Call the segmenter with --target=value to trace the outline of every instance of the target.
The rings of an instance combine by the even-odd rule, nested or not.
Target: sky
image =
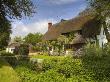
[[[34,13],[32,17],[28,17],[30,18],[25,17],[21,20],[13,20],[12,25],[12,32],[11,37],[18,36],[23,36],[23,37],[29,33],[36,33],[38,32],[44,34],[48,29],[48,22],[52,22],[53,24],[57,23],[61,21],[61,19],[63,19],[67,20],[73,18],[79,14],[77,13],[79,13],[84,10],[87,6],[87,4],[86,0],[32,0],[34,4],[37,8],[35,9],[36,13]]]

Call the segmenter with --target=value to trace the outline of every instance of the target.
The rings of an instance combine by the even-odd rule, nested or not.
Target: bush
[[[29,53],[29,46],[26,44],[22,44],[21,46],[20,44],[19,53],[21,55],[26,55],[26,57]]]
[[[55,58],[47,60],[46,59],[44,60],[42,65],[42,69],[44,72],[50,69],[55,69],[57,67],[58,63],[58,59],[53,59]]]
[[[17,72],[22,81],[23,82],[35,82],[35,77],[37,80],[36,73],[35,72],[24,66],[25,67],[22,66],[20,66],[16,68],[16,72]]]
[[[100,47],[92,45],[90,46],[86,46],[85,49],[85,55],[82,57],[77,59],[69,57],[51,56],[37,56],[33,58],[39,58],[44,59],[43,63],[41,64],[42,68],[41,70],[38,69],[37,65],[30,64],[29,62],[21,64],[18,66],[17,67],[17,71],[20,77],[22,78],[23,82],[110,82],[110,52],[110,48],[107,46],[103,48],[98,48]],[[35,68],[36,68],[36,70],[32,69]],[[38,64],[37,62],[36,64]]]
[[[110,80],[110,70],[107,69],[110,69],[110,63],[109,65],[110,59],[110,47],[108,47],[109,45],[102,47],[104,48],[99,48],[101,47],[91,45],[91,46],[86,47],[85,50],[85,55],[82,59],[83,64],[84,66],[84,70],[85,68],[87,72],[91,72],[92,73],[91,76],[93,79],[99,82],[109,82]]]
[[[15,66],[16,66],[18,62],[16,56],[15,58],[15,54],[5,52],[4,50],[2,53],[1,51],[1,58],[5,59],[10,65]]]
[[[20,61],[19,65],[16,67],[15,68],[15,69],[22,81],[23,82],[67,82],[64,80],[66,80],[62,74],[60,74],[56,71],[52,69],[53,70],[48,70],[44,71],[46,72],[42,71],[40,73],[35,70],[33,70],[33,66],[30,62],[24,61]]]
[[[15,70],[18,74],[22,81],[23,82],[35,82],[35,81],[37,78],[37,72],[33,70],[32,71],[33,65],[28,61],[20,61],[19,64],[20,65],[18,65],[14,68]]]
[[[15,54],[6,52],[7,51],[2,51],[0,52],[1,56],[15,56]]]
[[[86,80],[90,82],[92,82],[92,77],[90,76],[92,73],[88,71],[85,72],[85,68],[82,68],[85,66],[82,64],[82,60],[80,59],[73,59],[69,57],[62,59],[54,59],[54,58],[49,60],[45,60],[43,63],[43,67],[44,77],[45,77],[48,75],[45,76],[45,73],[49,73],[47,72],[52,71],[60,75],[62,75],[63,79],[65,79],[65,81],[64,80],[60,81],[62,79],[58,78],[60,79],[56,81],[58,82],[78,82],[79,81],[84,82],[82,81],[86,82]],[[53,82],[54,82],[55,79],[52,79],[54,80],[50,80]],[[49,82],[51,81],[46,81]],[[74,81],[73,79],[74,77]],[[38,82],[40,82],[39,80]],[[42,82],[44,82],[43,80]]]
[[[18,63],[18,61],[16,57],[4,57],[5,60],[12,66],[16,66]]]
[[[98,56],[96,57],[109,56],[110,54],[110,44],[106,45],[102,46],[104,47],[99,47],[99,46],[92,44],[94,45],[88,44],[89,45],[85,46],[84,52],[86,56],[91,56],[89,57],[94,56],[94,57]]]
[[[39,69],[33,70],[33,68],[36,68],[36,64],[35,66],[32,64],[28,62],[24,62],[17,66],[16,69],[16,70],[23,81],[21,82],[103,82],[107,81],[105,82],[110,82],[110,69],[109,71],[110,67],[109,62],[110,62],[110,58],[106,57],[104,59],[102,58],[94,58],[92,55],[92,58],[90,57],[85,56],[83,60],[83,57],[82,59],[78,59],[66,58],[60,60],[58,59],[53,59],[55,58],[48,60],[50,59],[45,59],[42,65],[43,67],[43,69],[39,71]],[[89,59],[90,58],[92,59]]]
[[[60,74],[55,70],[51,69],[53,70],[49,70],[45,72],[38,75],[37,76],[36,80],[34,81],[37,82],[67,82],[66,78],[61,74]]]

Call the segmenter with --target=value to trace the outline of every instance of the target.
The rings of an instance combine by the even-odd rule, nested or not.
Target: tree
[[[11,31],[11,23],[10,19],[16,19],[14,18],[20,19],[24,16],[31,16],[34,11],[35,8],[31,0],[0,0],[0,48],[5,48],[3,47],[7,46],[9,39],[9,38]]]
[[[4,19],[12,18],[10,19],[15,18],[22,18],[25,14],[25,16],[29,16],[34,12],[33,8],[34,10],[34,6],[31,0],[0,0],[0,18],[2,19],[6,18]]]
[[[25,43],[26,43],[30,44],[34,46],[38,43],[42,41],[41,40],[42,34],[38,33],[32,34],[33,33],[29,33],[27,36],[26,35],[24,39]]]
[[[21,36],[15,36],[14,38],[14,42],[23,43],[23,40]]]
[[[110,33],[108,31],[108,25],[106,23],[107,18],[109,17],[110,19],[110,0],[86,0],[89,2],[89,6],[93,9],[95,10],[95,14],[97,18],[97,19],[101,21],[101,25],[105,28],[104,29],[108,42],[110,42]]]
[[[23,55],[28,56],[29,52],[29,46],[26,44],[21,44],[19,50],[18,51],[19,55]]]
[[[104,19],[105,21],[106,17],[110,17],[110,0],[86,0],[89,2],[89,6],[93,8],[94,10],[95,8],[96,13],[100,20],[102,17],[102,21]]]
[[[2,20],[3,23],[0,23],[0,49],[2,49],[6,47],[7,46],[10,39],[10,36],[9,38],[11,31],[11,23],[10,25],[9,21],[5,20]],[[1,20],[0,19],[0,21],[1,21]]]

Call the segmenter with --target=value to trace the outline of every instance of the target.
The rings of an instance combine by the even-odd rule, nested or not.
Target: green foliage
[[[47,70],[56,68],[58,61],[58,59],[52,58],[50,59],[46,60],[48,59],[44,59],[42,67],[44,68],[41,70],[46,71],[47,71]]]
[[[86,0],[89,2],[89,6],[93,8],[94,9],[95,9],[97,15],[101,20],[105,20],[107,18],[105,17],[110,17],[110,13],[109,15],[110,11],[109,12],[110,8],[110,0]]]
[[[1,58],[0,59],[0,82],[21,82],[20,78],[18,77],[16,72],[14,70],[6,61]]]
[[[35,82],[67,82],[65,78],[62,74],[60,74],[54,70],[49,70],[44,73],[41,73],[41,74],[37,76],[37,78]]]
[[[18,63],[18,61],[16,57],[15,56],[11,57],[12,56],[8,57],[1,57],[4,58],[6,62],[7,62],[12,66],[16,66]]]
[[[26,16],[30,16],[33,12],[34,11],[34,7],[32,1],[30,0],[9,0],[11,1],[7,0],[3,0],[1,1],[0,2],[0,6],[1,4],[0,9],[1,9],[0,12],[1,13],[0,17],[4,17],[13,18],[21,18],[24,14]]]
[[[39,72],[32,69],[33,67],[31,69],[29,63],[21,64],[19,65],[15,68],[19,75],[22,80],[22,82],[79,82],[77,81],[86,82],[87,80],[91,82],[92,82],[92,81],[89,76],[88,77],[85,73],[85,70],[83,69],[82,62],[80,59],[74,59],[74,60],[71,58],[58,59],[52,58],[53,59],[44,60],[43,64],[42,65],[43,69],[42,67],[42,72],[41,70],[39,74]],[[32,64],[31,65],[32,67]]]
[[[30,44],[34,46],[39,42],[41,42],[41,40],[42,34],[38,33],[32,34],[33,33],[29,33],[24,39],[26,43]]]
[[[49,56],[47,55],[49,54],[45,53],[42,55],[36,54],[36,55],[31,57],[31,58],[42,59],[48,60],[55,59],[61,60],[65,58],[64,56]]]
[[[18,62],[16,56],[15,58],[15,54],[6,52],[5,51],[1,51],[3,52],[0,52],[1,56],[0,54],[1,58],[6,59],[4,60],[10,64],[10,65],[15,66],[16,66]]]
[[[23,43],[23,40],[21,36],[15,36],[14,38],[14,42]]]
[[[90,7],[95,10],[94,12],[98,19],[102,21],[102,23],[105,22],[106,18],[109,17],[110,17],[110,13],[109,15],[110,11],[109,12],[110,8],[110,1],[108,0],[87,0],[89,3],[89,7]]]
[[[84,55],[83,60],[84,67],[88,70],[87,71],[93,72],[92,73],[92,78],[97,81],[100,82],[100,81],[105,82],[109,82],[110,80],[110,71],[108,70],[110,67],[109,63],[110,61],[110,52],[109,54],[110,50],[110,47],[105,47],[105,45],[103,49],[98,47],[94,45],[89,46],[91,45],[88,46],[90,47],[86,47],[85,57]],[[108,44],[107,46],[109,46]]]
[[[0,48],[3,49],[7,46],[10,39],[11,27],[11,23],[10,19],[18,18],[22,18],[24,16],[31,16],[32,13],[34,13],[34,9],[35,9],[33,4],[31,0],[0,0],[0,6],[1,4],[0,9]]]
[[[20,61],[18,66],[17,66],[14,68],[15,70],[18,74],[22,81],[23,82],[36,82],[37,77],[37,73],[31,69],[33,69],[33,68],[32,64],[30,62],[26,61]]]
[[[23,82],[54,82],[58,81],[59,82],[59,81],[64,82],[65,79],[63,75],[58,73],[54,70],[51,70],[44,72],[39,73],[31,69],[34,69],[32,68],[32,64],[28,62],[24,61],[22,61],[22,63],[21,61],[17,67],[15,67],[15,69],[22,81]]]
[[[2,51],[0,52],[1,56],[15,56],[15,54],[6,52],[4,51]]]
[[[109,26],[110,24],[107,22],[110,17],[110,0],[87,0],[89,3],[89,7],[95,11],[93,11],[95,14],[96,18],[94,18],[100,21],[100,26],[102,26],[103,24],[105,34],[108,41],[109,43],[110,41],[110,34],[107,28],[109,28]],[[107,18],[108,18],[108,19],[107,20]]]
[[[10,22],[5,19],[0,19],[0,24],[1,22],[0,27],[0,49],[3,49],[7,46],[10,39],[10,36],[9,38],[11,31],[11,26]],[[3,23],[2,24],[2,22],[3,22]]]
[[[91,58],[91,56],[96,57],[109,56],[110,52],[110,47],[109,49],[110,45],[110,44],[105,44],[102,48],[98,46],[95,44],[87,44],[87,46],[85,46],[84,52],[86,56],[90,56]]]
[[[19,54],[22,55],[28,55],[29,53],[29,46],[26,44],[21,44],[19,50]]]
[[[99,48],[98,46],[94,45],[87,45],[85,48],[85,55],[80,58],[76,59],[78,58],[65,57],[55,56],[42,56],[44,55],[38,56],[34,56],[33,58],[39,59],[43,59],[43,62],[41,63],[36,62],[35,64],[29,63],[28,61],[27,63],[20,61],[23,63],[21,63],[16,67],[15,68],[17,71],[20,77],[22,78],[23,82],[110,82],[110,63],[110,49],[109,45],[104,46],[104,48]],[[42,68],[39,68],[39,64],[40,66]]]
[[[43,46],[41,45],[35,45],[37,46],[33,46],[32,49],[33,50],[37,52],[39,51],[43,52],[41,51],[45,50]]]

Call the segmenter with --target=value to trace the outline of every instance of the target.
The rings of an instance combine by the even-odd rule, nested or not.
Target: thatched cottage
[[[48,23],[48,31],[44,34],[43,39],[44,40],[55,40],[61,35],[67,35],[72,32],[74,32],[74,33],[76,36],[73,40],[70,46],[73,45],[73,47],[78,48],[82,47],[82,45],[83,45],[87,42],[89,42],[94,43],[98,41],[100,42],[99,45],[101,46],[105,43],[107,42],[106,37],[104,33],[104,32],[103,28],[100,29],[99,23],[101,23],[97,20],[95,20],[95,16],[91,14],[91,12],[87,10],[85,10],[76,17],[69,20],[64,20],[56,24],[52,25],[52,23]]]
[[[6,52],[11,53],[15,53],[17,50],[18,52],[18,50],[20,46],[20,44],[16,42],[12,43],[11,43],[7,46],[6,51]]]

